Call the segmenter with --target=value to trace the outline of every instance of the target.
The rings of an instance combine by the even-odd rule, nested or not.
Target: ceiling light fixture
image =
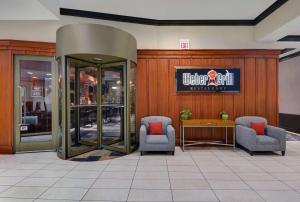
[[[97,62],[101,62],[103,60],[100,58],[99,58],[96,57],[92,59]]]
[[[34,73],[32,72],[27,72],[27,74],[32,75]]]

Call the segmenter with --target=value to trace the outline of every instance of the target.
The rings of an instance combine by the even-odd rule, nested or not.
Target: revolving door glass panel
[[[98,143],[98,120],[97,116],[98,112],[97,99],[97,85],[98,69],[95,65],[87,63],[77,60],[73,59],[69,59],[69,99],[70,121],[69,123],[70,127],[70,133],[68,141],[69,157],[83,153],[92,150],[96,148]]]
[[[126,142],[127,144],[126,135],[126,115],[125,117],[126,110],[125,106],[126,88],[125,72],[126,66],[126,62],[122,63],[103,65],[101,69],[101,133],[101,145],[105,148],[123,152],[126,152]]]

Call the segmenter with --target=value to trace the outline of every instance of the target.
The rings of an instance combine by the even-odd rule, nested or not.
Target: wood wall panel
[[[14,127],[13,121],[14,119],[13,103],[14,103],[13,96],[14,68],[13,63],[14,55],[23,55],[46,56],[55,56],[55,43],[35,42],[26,41],[10,40],[0,40],[0,85],[1,89],[0,94],[0,154],[13,153]]]
[[[12,153],[12,149],[13,139],[12,135],[13,133],[13,120],[12,116],[13,112],[13,91],[12,87],[13,69],[8,67],[12,67],[11,52],[10,50],[4,50],[0,52],[0,84],[1,88],[0,95],[0,131],[0,153]]]
[[[265,117],[266,115],[266,107],[267,89],[267,80],[266,82],[267,76],[267,72],[266,59],[264,58],[258,58],[256,61],[256,113],[257,115]]]
[[[138,98],[137,102],[140,107],[138,107],[138,117],[142,117],[150,115],[166,115],[172,118],[176,133],[176,142],[179,143],[179,129],[180,115],[179,113],[182,108],[189,108],[193,113],[192,118],[218,118],[220,111],[224,110],[229,113],[231,119],[245,115],[258,115],[266,117],[272,125],[278,125],[278,82],[277,78],[278,60],[279,51],[271,50],[190,50],[186,51],[172,50],[138,50],[138,71],[137,75],[138,83],[137,88]],[[226,67],[228,68],[239,67],[241,72],[241,93],[176,93],[175,86],[175,66],[185,66],[212,67],[217,68]],[[194,139],[219,140],[224,138],[223,130],[197,129],[193,129],[186,132],[189,139]],[[146,96],[144,91],[148,92],[148,97]],[[166,82],[169,85],[162,85]]]
[[[256,95],[256,83],[255,76],[256,78],[256,73],[255,64],[256,66],[255,60],[256,62],[255,58],[246,58],[245,61],[245,75],[250,78],[254,78],[245,80],[245,86],[247,86],[247,88],[245,88],[245,105],[248,107],[245,107],[245,115],[251,115],[255,114],[256,106],[256,99],[255,101]]]

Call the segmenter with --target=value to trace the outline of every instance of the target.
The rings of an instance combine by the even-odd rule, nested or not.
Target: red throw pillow
[[[147,123],[149,124],[149,134],[154,135],[162,135],[163,133],[163,131],[162,122],[151,122]]]
[[[257,135],[264,135],[265,133],[265,123],[263,122],[251,122],[250,125],[251,128],[255,130]]]

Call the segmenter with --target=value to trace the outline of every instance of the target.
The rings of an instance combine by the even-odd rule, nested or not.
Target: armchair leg
[[[280,152],[282,153],[282,156],[285,156],[285,151]]]
[[[175,151],[171,151],[171,153],[174,157],[175,154]]]
[[[143,150],[142,152],[141,150],[140,155],[143,156],[144,154]]]
[[[254,154],[254,152],[253,151],[249,151],[249,153],[252,157]]]

